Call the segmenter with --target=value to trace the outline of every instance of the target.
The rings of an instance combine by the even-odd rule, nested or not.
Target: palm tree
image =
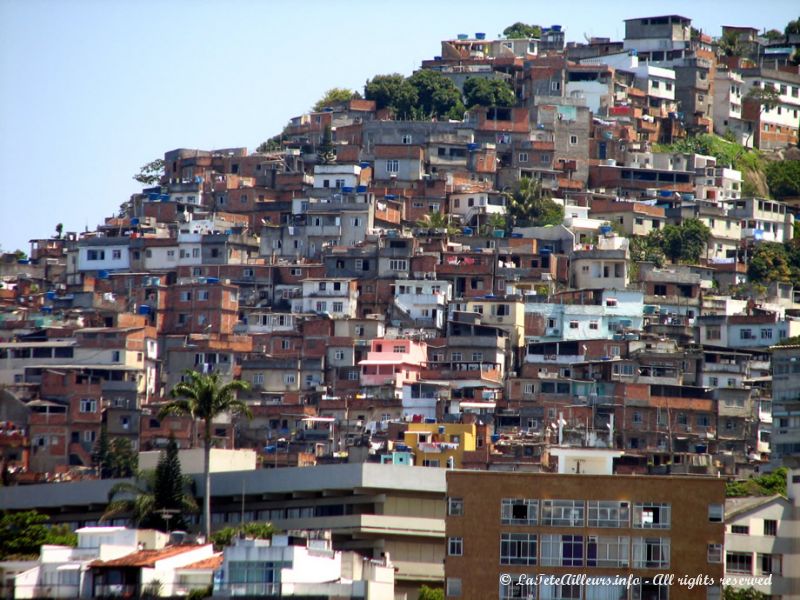
[[[164,530],[167,526],[167,522],[159,512],[170,507],[159,506],[156,499],[159,486],[157,472],[152,470],[139,473],[133,482],[121,482],[114,485],[109,491],[109,503],[99,521],[105,521],[121,514],[130,514],[134,523],[138,527]],[[182,476],[185,491],[181,498],[181,513],[188,514],[196,512],[198,507],[190,490],[191,480],[188,476]]]
[[[169,415],[188,416],[194,420],[201,419],[204,427],[204,476],[205,480],[203,518],[206,539],[210,539],[210,505],[211,489],[209,464],[212,441],[212,423],[215,418],[226,413],[240,414],[252,419],[252,414],[246,403],[236,397],[236,391],[250,389],[247,382],[236,380],[223,384],[218,373],[203,374],[188,369],[185,374],[187,381],[183,381],[175,385],[170,394],[174,398],[159,411],[159,419]]]
[[[522,177],[518,182],[516,188],[513,193],[506,193],[508,214],[511,220],[511,227],[520,226],[524,227],[533,226],[555,225],[560,223],[563,219],[564,214],[563,207],[550,199],[549,192],[544,189],[540,181],[527,177]]]
[[[416,222],[416,227],[423,229],[442,229],[446,230],[447,234],[451,235],[457,231],[456,227],[452,225],[449,215],[439,212],[429,212]]]

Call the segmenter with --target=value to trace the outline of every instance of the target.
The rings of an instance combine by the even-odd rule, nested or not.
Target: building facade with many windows
[[[650,600],[719,598],[720,588],[659,585],[657,575],[708,576],[718,582],[723,574],[724,510],[724,482],[716,478],[678,477],[448,471],[447,475],[448,513],[446,520],[447,556],[445,560],[446,598],[509,598],[613,600],[621,599]],[[606,585],[582,584],[580,578],[546,578],[564,575],[611,578]],[[481,527],[475,527],[475,519],[480,519]]]

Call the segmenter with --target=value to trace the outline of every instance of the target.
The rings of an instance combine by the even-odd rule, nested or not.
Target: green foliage
[[[562,206],[550,199],[539,181],[523,176],[518,182],[516,188],[513,193],[507,195],[508,211],[511,219],[512,227],[518,226],[522,227],[535,226],[558,225],[564,220],[564,210]]]
[[[445,229],[450,236],[454,234],[459,230],[451,222],[449,216],[439,212],[429,212],[422,218],[417,221],[415,226],[424,229]]]
[[[460,92],[451,79],[437,71],[425,70],[419,70],[406,80],[417,92],[416,110],[422,119],[431,117],[444,118],[453,111],[463,115],[464,109]]]
[[[320,164],[327,165],[334,163],[336,160],[336,155],[332,137],[332,129],[330,125],[325,125],[323,132],[323,136],[317,151],[317,157]]]
[[[780,243],[770,242],[764,242],[756,245],[748,265],[748,280],[754,282],[771,282],[775,281],[784,282],[790,281],[800,273],[800,265],[793,265],[790,261],[790,255],[787,247]]]
[[[513,89],[504,81],[499,79],[495,79],[475,78],[473,77],[466,80],[463,87],[465,100],[468,107],[480,106],[489,107],[493,106],[508,107],[513,106],[516,100]]]
[[[13,254],[14,254],[17,260],[27,260],[28,256],[26,252],[20,249],[16,249]]]
[[[171,530],[186,530],[188,526],[183,511],[185,501],[184,497],[191,480],[183,476],[180,463],[178,446],[172,434],[165,452],[160,456],[155,475],[154,502],[158,510],[172,510],[177,511],[167,524]]]
[[[790,21],[786,26],[784,32],[786,36],[800,34],[800,16],[798,19]]]
[[[785,198],[791,198],[800,197],[800,160],[785,160],[781,161],[775,161],[767,163],[766,170],[767,182],[772,196],[776,199],[781,200]]]
[[[630,244],[629,249],[632,262],[636,263],[645,261],[654,263],[659,268],[663,266],[666,260],[665,253],[658,235],[652,235],[656,232],[652,232],[646,236],[634,236],[630,238]]]
[[[0,518],[0,559],[4,560],[34,557],[39,554],[40,548],[43,544],[77,546],[77,536],[65,525],[48,526],[49,517],[41,514],[34,510],[22,512],[6,513]]]
[[[272,524],[268,522],[250,522],[234,527],[226,527],[212,533],[211,540],[216,549],[220,550],[226,546],[230,546],[235,538],[241,535],[251,538],[260,539],[271,539],[276,530]]]
[[[164,174],[164,161],[161,159],[156,159],[142,166],[139,173],[133,176],[136,181],[144,185],[152,186],[158,184]]]
[[[444,594],[444,590],[440,588],[432,588],[428,586],[424,585],[419,590],[418,600],[444,600],[445,596]]]
[[[364,96],[367,100],[375,100],[377,109],[390,108],[399,118],[408,118],[412,110],[418,103],[418,91],[403,75],[395,73],[387,75],[377,75],[366,83]]]
[[[189,592],[187,596],[187,600],[200,600],[211,597],[213,594],[213,584],[203,588],[194,589]]]
[[[531,25],[520,22],[517,22],[503,29],[503,35],[508,39],[531,38],[541,38],[541,27],[538,25]]]
[[[63,234],[63,230],[64,228],[63,223],[58,223],[55,228],[56,234],[56,239],[61,239]]]
[[[762,38],[763,37],[770,41],[775,41],[783,39],[784,35],[782,32],[776,29],[770,29],[762,34]]]
[[[209,459],[212,442],[212,421],[218,416],[224,414],[243,415],[251,419],[252,414],[246,403],[236,397],[237,391],[250,389],[247,382],[236,380],[223,384],[218,373],[203,374],[189,369],[185,373],[186,380],[177,384],[170,392],[173,399],[159,411],[159,419],[169,415],[188,416],[195,420],[202,420],[204,428],[204,473],[205,485],[203,513],[204,517],[204,530],[206,537],[210,539],[210,508],[211,482],[209,466]]]
[[[679,225],[669,224],[661,230],[651,231],[643,242],[637,242],[637,252],[640,256],[642,251],[647,252],[653,258],[653,262],[657,262],[660,248],[664,255],[674,263],[681,262],[696,264],[704,252],[711,232],[706,225],[697,219],[688,219]]]
[[[157,500],[156,491],[166,489],[172,483],[158,480],[164,475],[157,470],[140,472],[133,482],[121,482],[113,486],[109,492],[109,502],[100,520],[104,521],[119,515],[129,515],[137,527],[157,529],[163,531],[176,528],[174,524],[178,519],[176,517],[197,512],[197,505],[190,491],[192,479],[183,475],[179,481],[185,492],[181,495],[181,503],[177,506],[165,506],[161,504],[164,493],[160,493]],[[168,523],[158,512],[163,509],[181,511]]]
[[[743,172],[742,197],[751,197],[759,195],[758,188],[754,182],[754,176],[763,172],[766,168],[762,153],[758,150],[746,148],[734,142],[712,134],[702,134],[697,136],[688,137],[668,145],[656,144],[654,150],[662,152],[695,153],[712,156],[717,159],[717,165],[721,167],[730,167]]]
[[[360,95],[355,91],[347,89],[334,87],[326,91],[324,96],[314,104],[313,111],[318,112],[322,111],[325,108],[340,103],[347,102],[352,99],[360,98]]]
[[[733,481],[726,483],[726,497],[766,496],[770,496],[778,494],[785,496],[787,492],[786,487],[786,480],[787,470],[784,466],[770,473],[758,477],[754,477],[746,480]]]
[[[761,112],[775,108],[780,104],[780,93],[776,88],[772,86],[766,87],[754,87],[747,93],[746,98],[760,102],[761,108]]]
[[[281,133],[271,138],[266,141],[261,143],[256,149],[256,153],[265,153],[279,151],[282,149],[282,145],[284,140],[284,135]]]
[[[723,594],[723,600],[766,600],[768,596],[758,591],[751,587],[746,589],[741,589],[729,587],[724,587]]]
[[[129,439],[120,437],[109,441],[105,425],[103,426],[92,456],[94,465],[98,470],[101,479],[110,478],[126,478],[134,476],[138,469],[138,453],[134,449]]]

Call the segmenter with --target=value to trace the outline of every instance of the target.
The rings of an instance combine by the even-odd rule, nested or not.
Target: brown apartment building
[[[484,600],[520,598],[610,600],[651,600],[720,598],[718,587],[680,585],[679,577],[709,576],[718,584],[723,574],[722,550],[724,540],[723,509],[725,500],[724,481],[716,478],[612,475],[608,474],[573,474],[577,471],[602,472],[607,469],[581,466],[612,459],[575,455],[565,473],[519,473],[452,470],[447,473],[448,513],[446,519],[447,555],[445,561],[446,597]],[[571,579],[546,578],[550,576],[570,575],[611,578],[602,585],[581,583],[580,577]],[[671,585],[659,585],[665,576],[676,575]],[[566,449],[568,454],[586,449]]]

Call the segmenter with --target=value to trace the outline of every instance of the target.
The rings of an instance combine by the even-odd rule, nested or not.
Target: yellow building
[[[480,314],[482,324],[499,327],[508,333],[511,339],[512,348],[522,348],[525,344],[525,305],[522,300],[502,297],[466,299],[459,302],[455,310]]]
[[[411,423],[408,430],[404,434],[404,441],[414,456],[414,465],[447,468],[461,468],[464,451],[472,451],[476,450],[477,433],[475,424],[444,423]]]

